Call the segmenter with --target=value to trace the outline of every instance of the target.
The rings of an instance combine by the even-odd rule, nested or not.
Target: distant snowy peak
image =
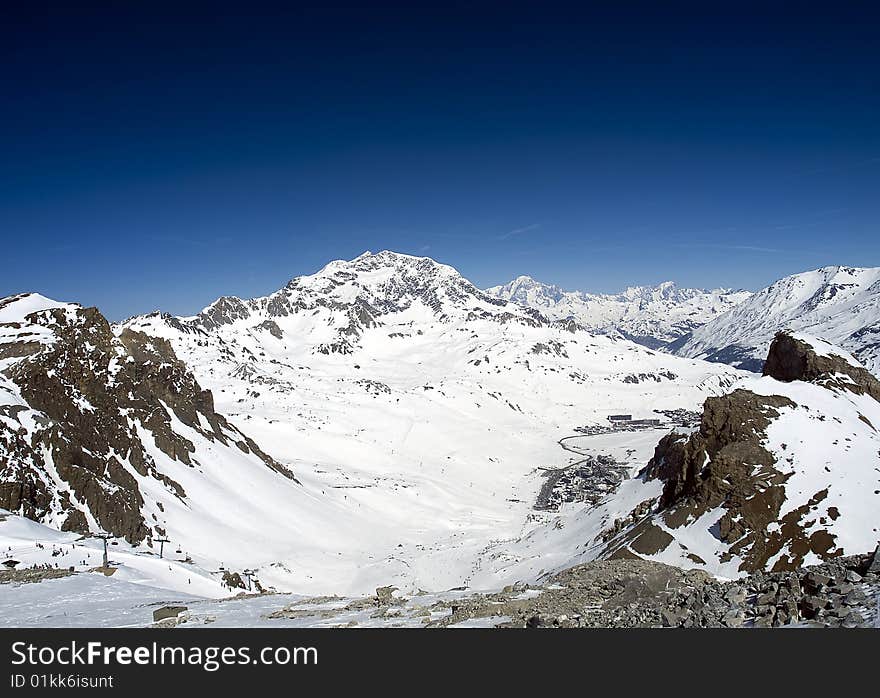
[[[594,294],[578,291],[566,291],[555,285],[544,284],[527,276],[521,276],[507,284],[487,289],[487,293],[501,299],[539,310],[547,316],[558,320],[571,319],[583,326],[605,332],[617,331],[629,338],[653,348],[660,348],[687,335],[693,330],[741,302],[750,296],[750,292],[725,289],[708,290],[678,287],[674,282],[667,281],[655,286],[632,286],[618,294]]]
[[[376,254],[367,252],[350,261],[340,260],[332,261],[315,274],[294,278],[278,291],[267,296],[246,300],[231,296],[221,297],[196,316],[179,318],[157,313],[128,320],[125,325],[149,331],[157,323],[166,325],[179,332],[205,333],[228,327],[233,331],[262,331],[280,338],[284,331],[279,325],[280,321],[290,331],[297,327],[296,318],[303,319],[312,335],[322,337],[315,350],[324,353],[349,353],[364,329],[384,324],[386,316],[395,316],[395,322],[442,322],[481,319],[502,323],[513,322],[534,326],[560,324],[546,318],[538,310],[503,300],[477,288],[453,268],[428,258],[383,251]]]
[[[418,257],[387,251],[375,254],[367,252],[351,261],[338,260],[330,263],[314,275],[298,277],[289,282],[285,290],[289,295],[306,297],[329,296],[341,303],[366,303],[381,314],[398,312],[409,308],[413,303],[422,302],[437,316],[456,308],[468,308],[479,305],[503,306],[460,275],[453,267],[439,263],[429,257]]]
[[[578,295],[576,294],[567,294],[560,287],[539,282],[529,276],[523,275],[506,284],[488,288],[486,292],[501,299],[537,308],[551,308],[564,301],[567,295]]]
[[[316,274],[293,278],[283,289],[266,297],[245,301],[235,298],[222,298],[204,310],[197,318],[222,321],[234,321],[253,313],[264,313],[270,317],[282,316],[321,305],[337,309],[347,306],[360,307],[377,315],[400,312],[420,302],[435,315],[441,316],[455,309],[470,309],[477,307],[503,308],[505,304],[474,286],[453,268],[426,257],[418,257],[387,251],[375,254],[365,253],[351,261],[337,260],[329,263]]]
[[[720,317],[696,330],[690,338],[674,351],[679,355],[726,363],[752,370],[760,370],[771,341],[779,328],[787,328],[823,338],[851,352],[859,361],[876,374],[880,371],[880,268],[862,268],[839,266],[829,266],[783,278],[758,293]]]

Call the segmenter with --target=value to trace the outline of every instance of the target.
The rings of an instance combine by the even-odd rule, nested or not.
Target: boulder
[[[868,567],[867,572],[871,574],[880,575],[880,544],[879,542],[874,552],[870,563]]]
[[[158,608],[153,611],[153,621],[158,622],[166,619],[177,618],[182,613],[189,609],[185,606],[181,606],[172,605],[168,606],[165,606]]]

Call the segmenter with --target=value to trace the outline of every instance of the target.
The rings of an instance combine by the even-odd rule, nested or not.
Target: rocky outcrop
[[[304,599],[267,614],[267,618],[296,619],[305,624],[358,624],[351,616],[369,611],[371,624],[440,628],[469,626],[544,629],[603,628],[766,628],[792,626],[861,628],[874,627],[880,590],[880,573],[871,569],[878,555],[862,554],[835,559],[823,564],[781,572],[758,571],[732,581],[721,581],[706,573],[645,560],[599,560],[577,565],[531,583],[515,583],[493,592],[464,594],[426,604],[424,593],[409,597],[405,594],[392,595],[395,587],[378,588],[377,595],[348,601],[333,596]]]
[[[706,399],[698,430],[687,434],[673,432],[662,439],[641,476],[646,480],[661,480],[663,487],[649,514],[615,523],[605,536],[607,557],[620,558],[657,555],[676,543],[678,536],[703,516],[714,512],[711,534],[724,548],[715,562],[722,564],[737,560],[739,572],[793,570],[803,565],[807,559],[831,560],[843,554],[833,526],[841,514],[837,500],[828,503],[832,461],[828,453],[815,460],[810,453],[792,451],[787,443],[771,443],[767,431],[785,415],[809,415],[785,430],[787,437],[803,443],[799,431],[814,423],[816,429],[833,429],[848,422],[869,427],[864,436],[872,441],[876,433],[870,420],[858,410],[867,406],[834,397],[850,394],[880,399],[880,384],[869,372],[845,359],[845,353],[821,342],[782,332],[775,337],[765,364],[764,375],[784,383],[760,383],[760,392],[741,388],[723,396]],[[840,403],[843,417],[818,413],[808,404],[798,404],[789,395],[768,393],[768,389],[785,393],[785,384],[795,381],[810,382],[813,392],[796,392],[792,395],[824,393],[819,399]],[[851,460],[849,445],[857,435],[842,426],[826,439],[844,471]],[[702,558],[682,545],[681,550],[691,563],[706,564]],[[788,491],[789,480],[801,476],[795,491]],[[846,514],[859,521],[869,512]],[[865,471],[871,473],[871,463],[863,463]],[[859,476],[849,468],[851,478]]]
[[[661,507],[667,507],[683,499],[690,499],[712,507],[740,489],[751,495],[755,467],[771,468],[775,459],[761,444],[764,430],[773,418],[778,416],[779,407],[791,407],[795,403],[782,396],[761,396],[746,390],[735,390],[731,394],[707,399],[705,403],[699,431],[687,439],[674,432],[661,440],[648,467],[648,477],[661,479],[665,483],[660,502]]]
[[[257,455],[267,466],[292,479],[292,474],[214,410],[212,393],[202,389],[167,341],[125,329],[118,338],[98,309],[67,306],[41,310],[24,316],[13,333],[6,333],[0,345],[18,360],[3,363],[0,379],[0,442],[0,506],[38,521],[52,523],[63,530],[85,533],[98,528],[135,544],[153,535],[155,523],[144,516],[144,497],[139,481],[148,477],[177,499],[187,498],[183,487],[157,467],[152,446],[172,460],[195,468],[195,444],[174,423],[182,424],[193,434],[226,447]],[[41,338],[32,352],[33,336]],[[15,352],[22,344],[29,350]]]
[[[868,394],[880,402],[880,382],[868,371],[862,367],[853,365],[843,356],[832,353],[820,354],[811,344],[791,333],[783,331],[776,334],[770,348],[763,370],[763,374],[784,382],[799,381],[821,382],[849,390],[858,394]],[[845,375],[849,380],[842,379]]]
[[[782,407],[793,407],[794,403],[784,396],[761,396],[746,390],[737,390],[728,395],[708,399],[705,404],[699,430],[688,437],[674,433],[666,436],[659,443],[645,473],[646,478],[661,480],[664,484],[658,504],[660,522],[672,532],[661,530],[655,522],[647,520],[634,528],[624,542],[635,551],[650,555],[661,551],[673,538],[675,529],[687,524],[707,511],[720,507],[726,510],[719,523],[718,536],[731,546],[729,554],[744,557],[743,569],[751,571],[764,568],[770,558],[791,541],[794,530],[772,535],[767,533],[768,525],[776,521],[785,498],[784,485],[787,476],[773,468],[777,459],[763,445],[764,430]],[[806,551],[823,552],[820,545],[806,541]],[[802,555],[791,562],[795,566],[804,559]]]

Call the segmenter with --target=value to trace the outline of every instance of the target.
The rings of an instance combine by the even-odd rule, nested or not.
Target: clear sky
[[[827,3],[822,17],[792,3],[608,4],[621,8],[615,15],[557,5],[410,3],[410,8],[359,2],[360,9],[266,9],[250,1],[228,10],[220,4],[103,3],[89,10],[20,3],[5,8],[0,44],[0,230],[0,295],[28,290],[100,307],[112,320],[158,308],[188,315],[225,293],[248,297],[273,292],[293,276],[313,272],[330,260],[385,249],[430,256],[456,267],[480,287],[525,274],[572,289],[608,291],[670,279],[684,285],[759,288],[786,274],[831,264],[880,266],[880,58],[877,11],[868,3]]]

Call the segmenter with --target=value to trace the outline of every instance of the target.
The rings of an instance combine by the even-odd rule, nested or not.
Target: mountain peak
[[[188,332],[209,332],[225,326],[237,326],[267,330],[280,338],[289,316],[320,316],[325,330],[315,351],[349,353],[365,329],[384,323],[386,316],[404,314],[420,320],[440,321],[481,319],[502,322],[520,322],[531,325],[550,323],[539,312],[504,301],[476,287],[455,269],[430,258],[384,250],[377,253],[365,252],[352,260],[333,260],[316,273],[293,278],[280,290],[267,296],[246,300],[231,296],[221,297],[196,316],[189,318],[159,318],[164,324]],[[143,317],[126,324],[137,327],[153,320]]]
[[[491,295],[506,301],[540,309],[549,308],[558,304],[565,298],[566,292],[558,286],[541,282],[528,275],[521,275],[506,284],[489,288],[486,292]]]
[[[67,308],[80,307],[76,304],[59,302],[35,292],[27,292],[0,299],[0,322],[21,322],[28,314],[56,308]]]
[[[739,306],[695,331],[690,339],[675,351],[680,355],[727,363],[759,371],[776,332],[781,327],[820,336],[849,351],[870,370],[880,370],[880,332],[877,328],[880,297],[880,268],[863,268],[832,265],[786,277],[757,292]]]
[[[333,274],[343,270],[366,271],[385,267],[392,268],[400,268],[410,266],[417,266],[422,269],[437,267],[458,275],[457,271],[452,267],[438,262],[431,257],[419,256],[388,250],[383,250],[376,253],[366,251],[351,260],[339,259],[331,261],[315,274],[309,276],[295,277],[292,281],[303,278],[308,278],[321,275]]]

